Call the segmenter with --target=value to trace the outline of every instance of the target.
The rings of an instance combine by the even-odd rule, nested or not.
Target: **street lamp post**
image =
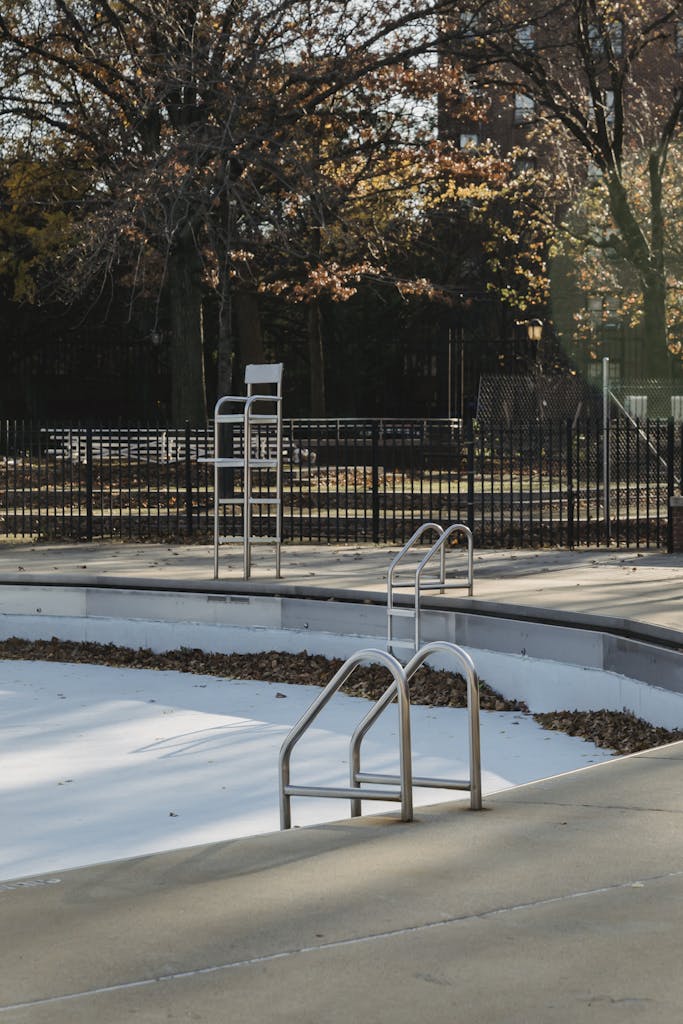
[[[536,318],[526,322],[527,337],[532,347],[533,353],[533,369],[536,374],[542,368],[539,358],[540,350],[540,344],[542,340],[543,332],[543,322]]]

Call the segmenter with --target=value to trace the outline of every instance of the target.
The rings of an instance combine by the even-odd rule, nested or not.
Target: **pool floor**
[[[278,830],[278,752],[285,735],[320,691],[311,687],[77,664],[5,661],[0,663],[0,813],[4,836],[0,851],[0,880],[28,877],[103,862]],[[481,712],[483,795],[613,758],[612,754],[580,739],[541,729],[530,716],[517,712]],[[339,693],[295,750],[291,781],[321,784],[348,784],[348,739],[370,702]],[[418,775],[464,777],[468,776],[467,713],[464,709],[412,707],[413,770]],[[383,715],[363,743],[363,770],[393,773],[397,766],[397,722],[394,708]],[[293,799],[293,824],[303,826],[349,817],[348,802],[330,799]],[[415,806],[468,798],[468,794],[416,788]],[[364,804],[364,813],[398,812],[396,804]]]

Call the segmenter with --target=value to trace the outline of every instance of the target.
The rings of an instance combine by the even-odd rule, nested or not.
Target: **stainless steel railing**
[[[468,596],[473,596],[473,532],[464,524],[453,524],[445,529],[438,524],[430,522],[421,525],[390,564],[387,576],[387,650],[392,654],[397,647],[407,647],[416,653],[421,647],[421,595],[428,591],[443,591],[458,586],[467,588]],[[446,578],[446,544],[455,533],[465,537],[467,545],[467,567],[464,581]],[[409,581],[399,581],[400,565],[427,531],[435,531],[438,535],[436,541],[422,558]],[[394,621],[401,617],[414,619],[414,640],[396,638],[394,630]],[[395,606],[395,590],[408,587],[413,587],[413,606]],[[437,555],[439,556],[438,576],[431,578],[425,576],[428,567]]]
[[[435,641],[422,647],[405,666],[404,670],[408,684],[417,671],[429,656],[437,652],[450,654],[463,672],[467,686],[470,777],[466,780],[423,777],[412,776],[412,785],[431,788],[470,791],[470,809],[478,810],[482,808],[479,703],[479,680],[472,658],[459,646],[447,641]],[[393,684],[370,710],[352,734],[350,746],[350,773],[352,786],[360,787],[361,782],[395,786],[399,781],[397,776],[361,772],[360,753],[362,741],[371,727],[394,698],[395,692]],[[359,816],[361,812],[361,799],[358,795],[352,803],[352,816]]]
[[[295,796],[343,798],[351,801],[351,817],[361,815],[361,800],[376,800],[401,802],[401,821],[411,821],[413,816],[412,786],[470,791],[470,809],[477,810],[482,808],[479,715],[479,681],[472,659],[463,649],[450,642],[436,641],[424,646],[404,668],[392,655],[380,650],[368,649],[357,652],[348,659],[289,733],[282,746],[279,759],[280,781],[280,828],[291,828],[291,798]],[[467,679],[470,777],[466,779],[447,779],[412,776],[409,681],[426,659],[435,652],[447,653],[453,656]],[[389,670],[393,679],[386,691],[365,716],[351,736],[349,752],[350,787],[334,786],[293,785],[290,780],[290,766],[293,749],[311,724],[360,664],[377,661]],[[362,772],[361,767],[361,744],[370,728],[388,706],[398,700],[399,722],[399,775],[390,775]],[[363,789],[368,783],[397,789]]]
[[[333,696],[344,684],[359,665],[370,662],[378,662],[386,667],[391,674],[393,681],[389,687],[393,699],[398,698],[399,724],[399,771],[397,792],[363,789],[363,799],[401,802],[401,821],[411,821],[413,813],[412,798],[412,767],[410,733],[410,713],[409,692],[404,669],[392,655],[380,650],[367,649],[357,652],[348,659],[289,733],[281,748],[279,759],[280,783],[280,828],[288,830],[291,826],[291,796],[347,798],[354,802],[358,792],[357,786],[346,787],[298,786],[290,783],[291,755],[296,744]]]

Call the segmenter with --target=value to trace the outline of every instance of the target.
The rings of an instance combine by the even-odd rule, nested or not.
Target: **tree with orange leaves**
[[[324,289],[341,292],[360,275],[380,272],[384,260],[374,227],[367,232],[367,245],[349,246],[345,225],[352,209],[379,210],[388,191],[361,182],[386,180],[398,134],[422,167],[426,142],[410,132],[424,119],[419,100],[438,89],[435,55],[444,37],[440,20],[459,6],[454,0],[273,0],[108,0],[95,4],[79,0],[7,0],[0,13],[0,119],[4,155],[57,163],[80,178],[68,258],[62,261],[74,289],[115,274],[122,259],[133,268],[133,284],[158,277],[169,317],[173,418],[202,422],[206,416],[202,304],[210,289],[220,298],[224,374],[220,388],[230,387],[231,345],[230,299],[235,289],[278,286],[280,269],[297,262],[297,281],[290,272],[285,287],[307,296]],[[349,175],[338,196],[320,201],[338,175]],[[295,233],[292,226],[302,210],[306,232]],[[404,105],[403,121],[396,115],[398,102]]]
[[[678,0],[546,0],[491,0],[470,19],[468,37],[452,50],[497,102],[518,103],[519,126],[545,162],[565,178],[567,208],[591,180],[598,182],[607,216],[602,233],[590,232],[583,239],[595,258],[602,252],[605,261],[616,259],[629,273],[628,287],[640,293],[639,314],[647,347],[647,369],[652,376],[668,376],[671,370],[668,306],[671,300],[670,284],[678,287],[670,254],[676,253],[675,237],[680,231],[680,221],[675,217],[671,189],[673,160],[678,149],[683,111],[683,80],[681,62],[683,4]],[[635,164],[640,163],[641,173],[633,174]]]

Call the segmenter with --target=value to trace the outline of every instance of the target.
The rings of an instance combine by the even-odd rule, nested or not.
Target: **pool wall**
[[[386,609],[381,595],[332,595],[223,593],[200,590],[122,586],[49,585],[24,581],[0,584],[0,640],[12,637],[110,643],[160,652],[185,647],[221,653],[252,653],[266,650],[303,651],[344,658],[362,648],[384,648],[386,640]],[[599,709],[629,710],[655,724],[671,728],[683,727],[683,650],[675,646],[675,633],[645,626],[584,617],[579,625],[530,616],[528,608],[519,611],[476,602],[463,611],[463,602],[437,599],[423,609],[423,641],[439,639],[458,643],[471,653],[481,677],[508,698],[524,700],[532,711]],[[431,661],[437,667],[450,667],[445,659]],[[642,635],[627,636],[629,626]]]

